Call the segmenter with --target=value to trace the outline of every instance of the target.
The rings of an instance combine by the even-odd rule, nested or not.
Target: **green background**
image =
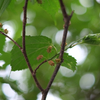
[[[67,77],[62,75],[59,71],[52,86],[50,90],[50,92],[57,95],[63,100],[100,100],[100,46],[96,46],[84,44],[83,44],[79,46],[82,47],[86,46],[84,47],[87,49],[88,53],[87,57],[83,63],[77,65],[77,67],[76,74],[72,77]],[[69,30],[71,33],[71,38],[67,40],[67,44],[73,41],[76,41],[87,34],[92,33],[92,34],[100,32],[100,3],[96,2],[96,0],[83,0],[84,1],[84,5],[80,3],[81,0],[63,0],[68,13],[69,15],[73,9],[74,13],[71,20],[71,24],[69,28]],[[28,12],[30,16],[27,17],[28,21],[26,29],[27,29],[26,34],[35,36],[40,35],[44,33],[44,34],[52,39],[56,47],[59,52],[60,46],[55,42],[54,38],[58,30],[62,30],[63,29],[63,25],[64,23],[62,14],[60,10],[60,8],[55,15],[55,16],[48,12],[43,9],[40,4],[33,2],[33,5],[29,0],[28,8]],[[0,100],[9,100],[7,96],[3,91],[2,87],[4,83],[8,83],[17,94],[22,96],[25,100],[36,100],[37,98],[38,93],[40,93],[39,89],[36,86],[31,75],[30,74],[29,70],[24,70],[22,75],[21,76],[18,80],[14,79],[10,79],[10,74],[5,77],[0,76]],[[0,22],[4,24],[9,23],[14,30],[13,34],[14,34],[13,40],[14,38],[15,42],[20,36],[21,38],[22,30],[22,26],[21,15],[23,11],[24,1],[25,0],[11,0],[11,1],[7,8],[4,12],[0,17]],[[11,60],[11,56],[10,52],[14,44],[10,41],[7,43],[5,43],[5,37],[0,35],[0,60],[6,61],[5,62],[5,64],[1,67],[0,68],[0,72],[8,70],[7,69],[8,65],[9,65]],[[39,69],[37,74],[39,81],[45,89],[47,85],[53,72],[54,68],[54,67],[50,66],[46,63]],[[92,74],[95,78],[95,81],[91,88],[84,89],[80,87],[80,80],[83,75],[87,74],[88,73]],[[8,45],[8,50],[5,49],[6,45]],[[20,84],[20,83],[25,84],[25,87]],[[46,28],[48,29],[44,31],[45,27]],[[79,53],[75,51],[74,53]]]

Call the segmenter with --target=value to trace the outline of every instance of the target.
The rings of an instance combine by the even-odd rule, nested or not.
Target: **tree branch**
[[[24,13],[23,16],[23,26],[22,39],[22,44],[23,52],[27,51],[25,49],[25,31],[27,16],[26,18],[27,12],[27,10],[28,0],[25,0],[25,4],[23,8]]]
[[[63,3],[62,0],[59,0],[61,8],[63,15],[65,24],[64,31],[63,35],[61,48],[59,56],[59,59],[61,59],[61,62],[58,64],[57,64],[53,74],[48,84],[46,89],[45,90],[44,92],[43,90],[42,96],[42,100],[45,100],[48,92],[55,78],[55,76],[56,76],[61,64],[63,61],[63,57],[65,45],[67,34],[70,20],[73,14],[73,10],[71,14],[72,15],[69,15],[67,14]]]
[[[67,22],[68,19],[67,19],[69,15],[67,13],[65,9],[65,7],[62,0],[59,0],[59,1],[61,8],[64,19],[64,22]]]
[[[22,47],[15,41],[7,35],[1,31],[0,32],[2,34],[11,40],[14,44],[18,46],[21,51],[22,51]]]
[[[27,11],[28,0],[25,0],[25,4],[23,8],[24,13],[23,20],[23,26],[22,39],[22,45],[23,51],[22,52],[23,54],[29,69],[32,75],[37,87],[41,90],[39,91],[44,91],[37,79],[35,74],[34,73],[29,61],[26,51],[25,42],[25,31],[26,21],[27,17],[26,19]]]

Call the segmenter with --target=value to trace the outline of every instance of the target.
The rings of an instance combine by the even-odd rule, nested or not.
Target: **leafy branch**
[[[63,36],[61,48],[59,56],[59,59],[61,59],[61,62],[57,64],[52,76],[48,84],[46,89],[45,90],[42,94],[44,94],[42,96],[42,100],[46,100],[45,99],[50,88],[52,84],[59,69],[61,64],[63,61],[63,57],[65,45],[67,34],[68,29],[71,17],[72,17],[73,13],[72,11],[71,15],[68,15],[65,9],[65,7],[62,0],[59,0],[61,8],[63,15],[65,24]]]
[[[26,40],[25,32],[26,34],[25,29],[26,24],[27,16],[26,18],[27,14],[27,10],[28,0],[25,0],[25,4],[23,8],[24,13],[23,20],[23,25],[22,40],[22,46],[23,47],[19,46],[19,44],[12,39],[10,37],[6,35],[2,32],[0,32],[2,34],[9,38],[12,42],[13,41],[14,44],[18,46],[22,53],[24,57],[28,67],[32,75],[37,87],[39,88],[42,93],[42,99],[40,100],[45,100],[49,90],[55,78],[55,76],[56,76],[61,64],[62,64],[63,60],[63,56],[64,52],[66,39],[67,37],[67,33],[71,17],[72,17],[73,13],[73,10],[71,14],[72,15],[68,15],[66,11],[63,3],[62,0],[59,0],[60,4],[64,19],[65,24],[63,36],[61,48],[60,53],[54,55],[54,56],[47,60],[45,60],[39,64],[35,70],[33,72],[33,70],[30,63],[29,59],[27,55],[26,48],[26,42],[25,38]],[[46,88],[47,89],[43,89],[41,85],[38,81],[36,75],[37,68],[38,70],[40,66],[46,62],[52,59],[57,56],[58,55],[59,55],[59,59],[62,60],[58,63],[57,64],[50,80]]]
[[[0,42],[1,40],[0,49],[0,60],[4,61],[5,63],[4,65],[0,66],[1,67],[0,69],[4,69],[6,66],[10,64],[12,68],[11,71],[22,70],[28,68],[34,81],[37,88],[33,88],[35,89],[30,92],[27,96],[30,100],[32,97],[36,99],[36,96],[38,93],[37,89],[39,89],[42,94],[42,96],[41,100],[46,100],[46,97],[59,70],[60,66],[66,67],[71,70],[74,71],[76,70],[76,59],[69,55],[66,51],[68,48],[72,48],[77,45],[84,43],[94,45],[99,45],[100,47],[100,33],[94,34],[89,34],[78,40],[74,41],[73,41],[69,44],[65,43],[67,36],[68,29],[70,25],[70,21],[73,14],[73,10],[69,16],[67,13],[64,5],[63,0],[24,0],[25,4],[23,6],[23,23],[20,21],[18,26],[17,23],[13,23],[17,26],[17,31],[22,30],[22,36],[18,39],[16,41],[7,35],[8,31],[9,30],[1,28],[4,24],[0,23]],[[57,13],[60,7],[62,12],[64,23],[64,29],[61,47],[59,51],[58,50],[54,44],[52,43],[52,39],[45,36],[40,35],[36,36],[26,36],[27,13],[28,7],[28,2],[30,1],[35,3],[39,3],[34,6],[33,9],[36,12],[31,14],[33,15],[37,15],[35,18],[34,24],[38,32],[42,31],[41,29],[45,27],[50,23],[46,24],[45,21],[46,21],[47,22],[49,18],[46,14],[43,15],[42,20],[40,22],[41,16],[38,15],[38,14],[42,14],[39,9],[35,8],[39,6],[42,7],[55,21],[55,17],[56,11]],[[12,19],[17,20],[18,16],[14,17],[13,18],[11,13],[12,9],[12,6],[22,6],[23,3],[19,3],[15,5],[15,1],[11,2],[11,5],[10,2],[12,0],[1,0],[0,3],[0,16],[9,5],[8,11],[9,15],[10,16],[5,16],[6,12],[4,13],[4,17],[2,16],[0,21],[4,21],[3,18],[6,18],[14,22]],[[89,99],[95,99],[99,96],[100,92],[95,93],[95,92],[98,88],[100,82],[99,82],[97,77],[94,83],[92,83],[96,86],[95,90],[94,88],[87,89],[90,91],[84,91],[87,98]],[[21,92],[22,93],[17,87],[17,81],[11,81],[7,79],[0,78],[0,82],[1,84],[6,83],[10,84],[11,88],[17,92]],[[3,47],[5,42],[5,37],[6,37],[11,40],[14,44],[13,48],[12,48],[11,52],[4,52],[5,48]],[[89,19],[93,18],[91,25],[85,25],[85,27],[89,28],[88,32],[91,28],[90,26],[92,25],[92,31],[95,31],[94,23],[96,26],[96,30],[100,24],[96,23],[98,19],[97,20],[98,13],[97,16],[93,17],[93,16]],[[94,52],[95,54],[95,58],[99,59],[99,55],[98,56],[97,50],[99,53],[99,48],[95,48],[91,46],[91,51],[88,56],[91,61],[94,61],[94,55],[92,58],[91,56]],[[77,23],[83,22],[86,16],[87,15],[82,15],[84,16],[77,16],[79,17],[77,21]],[[94,68],[100,72],[99,67],[99,60],[98,60],[96,64],[92,62],[92,66],[97,66]],[[86,60],[85,67],[86,65],[85,70],[90,70],[91,64],[90,65],[88,69],[88,60]],[[75,82],[79,83],[79,80],[75,80],[71,85],[76,88]],[[45,74],[53,74],[50,78],[48,84],[47,82],[49,75],[48,76]],[[47,73],[45,73],[50,65],[53,66]],[[43,77],[39,74],[43,73],[44,78],[45,77],[44,81],[40,79]],[[78,33],[78,29],[72,32],[74,33]],[[43,21],[45,23],[42,27],[40,26]],[[73,26],[77,28],[78,28],[80,24],[76,25]],[[59,84],[57,83],[55,87],[59,88]],[[22,95],[24,96],[22,97],[26,98],[26,93]],[[96,95],[92,98],[91,98],[91,94]],[[78,91],[77,91],[76,95],[79,94],[80,90]],[[21,29],[20,30],[21,25],[20,23],[22,23],[23,25]],[[32,10],[30,6],[28,11]],[[16,37],[19,37],[20,33],[19,35],[18,33]],[[73,78],[77,78],[77,75],[73,77]],[[26,79],[30,82],[30,78]],[[2,97],[3,91],[0,97],[3,99]],[[69,6],[71,6],[72,3],[69,3]],[[49,73],[53,70],[54,68],[53,73]],[[40,70],[40,73],[38,73],[37,74],[38,70]],[[76,23],[76,19],[72,21],[74,22],[75,21]],[[86,20],[87,24],[89,20]],[[96,77],[96,75],[98,73],[94,73]],[[66,90],[62,93],[66,93]],[[81,96],[77,98],[81,98],[83,96]],[[45,83],[46,85],[44,89],[44,87]],[[32,96],[29,95],[33,93]],[[62,24],[59,24],[58,27]],[[77,70],[80,71],[80,68]],[[86,14],[88,15],[88,11]],[[30,18],[31,20],[31,16],[29,16]],[[82,29],[82,31],[80,33],[84,31]],[[49,35],[47,31],[47,35]],[[83,26],[81,27],[84,27],[84,23]],[[37,28],[41,27],[40,29]],[[90,10],[93,11],[93,9]],[[73,30],[73,28],[70,29]],[[81,70],[81,71],[85,72],[82,70]],[[62,97],[61,97],[61,98],[65,99]],[[19,12],[18,8],[17,9]],[[47,19],[45,20],[46,17]],[[28,26],[30,25],[29,23]],[[63,91],[58,91],[61,92]]]
[[[0,32],[2,34],[11,40],[15,45],[19,47],[19,48],[23,54],[26,61],[28,67],[30,71],[37,86],[40,90],[41,91],[43,91],[43,89],[38,81],[36,77],[36,75],[33,70],[30,64],[29,60],[27,56],[25,45],[25,31],[26,21],[27,17],[26,19],[27,14],[27,10],[28,0],[26,0],[25,3],[24,7],[23,8],[24,12],[23,21],[23,30],[22,43],[22,47],[15,41],[7,35],[1,31]]]
[[[23,21],[23,30],[22,41],[23,51],[22,52],[26,61],[27,64],[32,75],[37,86],[42,92],[43,90],[43,89],[38,81],[36,77],[36,75],[33,70],[30,64],[29,60],[27,56],[25,45],[25,29],[27,17],[26,18],[27,14],[27,10],[28,0],[26,0],[25,3],[25,4],[23,8],[24,12]]]

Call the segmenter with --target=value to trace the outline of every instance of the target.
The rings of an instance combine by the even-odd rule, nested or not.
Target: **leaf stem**
[[[23,20],[23,26],[22,39],[22,45],[23,51],[22,52],[23,54],[29,69],[32,75],[37,87],[41,90],[39,91],[44,91],[37,79],[35,74],[31,66],[26,52],[25,41],[25,33],[26,21],[27,17],[26,19],[27,11],[28,0],[25,0],[25,4],[23,8],[24,13]]]

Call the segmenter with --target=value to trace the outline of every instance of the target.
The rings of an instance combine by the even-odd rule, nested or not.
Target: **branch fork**
[[[16,45],[17,45],[22,52],[26,61],[28,67],[31,73],[36,84],[36,85],[42,93],[42,99],[40,100],[46,100],[46,97],[51,86],[56,76],[61,64],[62,64],[63,60],[64,60],[63,57],[65,46],[66,39],[69,26],[70,21],[72,16],[74,12],[72,10],[72,12],[69,16],[67,13],[65,9],[65,7],[62,0],[59,0],[62,12],[64,19],[64,23],[65,21],[63,36],[62,40],[61,49],[59,55],[59,59],[60,59],[62,60],[58,63],[57,64],[50,80],[46,88],[47,89],[43,89],[41,85],[38,81],[36,76],[36,72],[42,64],[43,64],[49,60],[51,60],[49,59],[47,60],[45,60],[37,66],[37,67],[33,72],[33,70],[30,64],[29,60],[27,56],[25,45],[25,29],[27,17],[26,16],[27,10],[28,0],[25,0],[25,4],[23,8],[24,13],[23,20],[23,25],[22,40],[22,47],[15,41],[8,36],[4,33],[0,31],[0,33],[7,37],[8,38]],[[52,59],[53,58],[59,54],[56,54],[55,56],[51,58]]]

